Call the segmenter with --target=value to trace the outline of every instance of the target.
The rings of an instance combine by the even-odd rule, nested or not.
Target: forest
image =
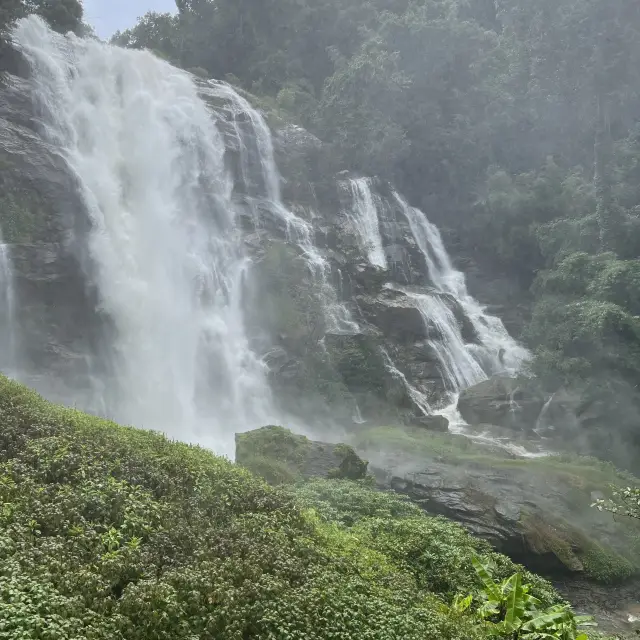
[[[575,390],[582,400],[578,411],[611,425],[610,433],[598,427],[588,433],[594,449],[614,441],[640,443],[640,264],[637,260],[640,249],[640,7],[634,0],[328,0],[310,3],[300,0],[177,0],[177,14],[146,13],[132,29],[114,35],[113,42],[127,47],[149,49],[178,66],[209,77],[224,79],[252,93],[288,120],[298,122],[330,146],[335,166],[391,180],[442,229],[448,248],[460,261],[472,260],[481,271],[506,277],[516,292],[510,304],[525,309],[512,331],[536,353],[531,368],[551,393],[560,386]],[[0,23],[6,25],[22,15],[36,11],[61,31],[92,32],[82,21],[82,6],[76,1],[18,0],[2,4]]]

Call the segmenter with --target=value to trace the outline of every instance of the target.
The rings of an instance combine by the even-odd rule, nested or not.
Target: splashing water
[[[55,34],[38,18],[33,16],[18,22],[13,39],[31,65],[42,132],[66,160],[80,185],[91,227],[85,240],[93,263],[93,280],[99,294],[100,310],[112,320],[116,331],[108,346],[109,374],[97,372],[96,405],[105,407],[112,418],[141,427],[158,429],[184,440],[195,440],[229,454],[233,432],[271,422],[273,411],[264,365],[249,348],[242,312],[243,282],[249,276],[250,261],[243,253],[232,198],[232,181],[224,167],[224,141],[191,76],[144,52],[116,48],[99,42]]]
[[[298,246],[316,283],[326,319],[327,329],[330,333],[347,334],[354,334],[360,331],[358,324],[354,321],[345,305],[341,304],[331,283],[331,267],[314,243],[314,232],[311,224],[298,216],[284,205],[281,198],[280,177],[276,164],[272,137],[269,128],[261,114],[251,106],[249,102],[226,83],[213,80],[201,86],[200,91],[205,96],[223,100],[228,103],[232,116],[239,151],[241,171],[254,211],[260,206],[268,208],[271,213],[284,224],[288,241]],[[253,165],[259,168],[258,174],[252,176],[249,168]],[[252,162],[252,158],[257,158],[258,162]],[[241,119],[243,126],[237,125]],[[262,188],[255,187],[262,184]]]
[[[425,260],[431,282],[438,292],[451,295],[461,306],[466,316],[470,321],[479,339],[479,345],[471,345],[467,347],[480,362],[485,372],[484,379],[489,374],[500,373],[516,374],[530,357],[529,351],[517,343],[509,334],[499,318],[487,314],[481,304],[470,295],[467,289],[464,274],[454,268],[442,241],[440,232],[427,218],[423,212],[408,205],[396,192],[394,195],[409,223],[412,233]],[[464,388],[457,384],[458,391]]]

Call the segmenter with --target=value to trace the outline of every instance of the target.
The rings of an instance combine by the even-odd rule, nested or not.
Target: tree
[[[82,25],[83,9],[81,3],[77,0],[3,0],[0,9],[0,31],[6,31],[17,20],[29,14],[38,14],[47,21],[53,29],[64,33],[69,31],[80,32]]]
[[[613,498],[609,500],[600,499],[593,505],[599,510],[636,519],[640,519],[640,488],[635,488],[628,487],[624,488],[613,488]]]

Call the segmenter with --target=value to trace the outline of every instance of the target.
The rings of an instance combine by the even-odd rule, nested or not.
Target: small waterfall
[[[438,293],[451,295],[460,305],[479,339],[479,344],[464,344],[457,321],[445,332],[441,350],[441,360],[444,372],[452,372],[447,383],[457,392],[495,373],[515,374],[530,357],[529,352],[511,337],[499,318],[487,314],[481,304],[470,295],[467,289],[464,274],[454,268],[442,241],[438,228],[430,222],[422,211],[412,207],[398,194],[393,193],[410,226],[412,233],[425,260],[431,282]],[[453,315],[446,319],[439,304],[425,301],[420,307],[436,324],[443,321],[448,325]],[[456,364],[461,375],[456,374]]]
[[[384,348],[380,348],[380,351],[384,359],[386,369],[393,378],[401,383],[416,406],[421,410],[424,415],[429,415],[433,413],[432,407],[429,404],[427,396],[411,385],[404,374],[396,367],[388,353]]]
[[[15,295],[10,248],[7,244],[4,244],[1,231],[0,232],[0,371],[10,377],[15,377],[17,373],[17,355],[15,305]]]
[[[104,337],[108,361],[97,374],[95,406],[107,407],[111,418],[138,426],[162,430],[173,436],[213,446],[221,452],[231,453],[233,431],[255,427],[275,419],[264,365],[250,349],[244,326],[241,297],[252,265],[243,252],[232,194],[233,182],[224,165],[224,139],[191,76],[146,52],[122,49],[91,40],[55,34],[36,16],[19,21],[13,39],[32,66],[37,107],[44,136],[58,148],[80,185],[91,227],[85,241],[93,263],[91,276],[99,296],[100,312],[110,318],[115,328],[114,337]],[[276,197],[276,179],[266,187]],[[265,134],[258,144],[268,145],[270,137]],[[255,121],[256,134],[260,134],[260,120]]]
[[[387,269],[387,262],[379,226],[378,212],[382,205],[381,198],[373,193],[369,178],[360,178],[356,179],[350,179],[347,183],[352,199],[352,208],[347,214],[358,233],[363,247],[366,250],[369,262],[373,265],[383,269]]]
[[[311,224],[298,216],[284,205],[281,198],[280,177],[276,164],[272,137],[269,128],[261,114],[243,97],[226,83],[213,80],[201,86],[199,91],[205,96],[225,101],[231,113],[234,130],[237,140],[241,171],[247,192],[250,197],[252,211],[257,211],[260,206],[267,208],[284,226],[288,241],[298,246],[317,285],[319,295],[322,301],[328,332],[343,334],[358,334],[360,329],[345,306],[341,304],[331,283],[331,267],[314,243],[314,231]],[[257,175],[251,175],[252,166],[258,167]]]

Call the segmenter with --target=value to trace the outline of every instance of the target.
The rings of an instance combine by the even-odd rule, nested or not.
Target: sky
[[[175,0],[83,0],[85,21],[94,27],[99,37],[106,39],[113,35],[115,31],[125,29],[134,26],[138,18],[149,11],[166,12],[176,12]]]

